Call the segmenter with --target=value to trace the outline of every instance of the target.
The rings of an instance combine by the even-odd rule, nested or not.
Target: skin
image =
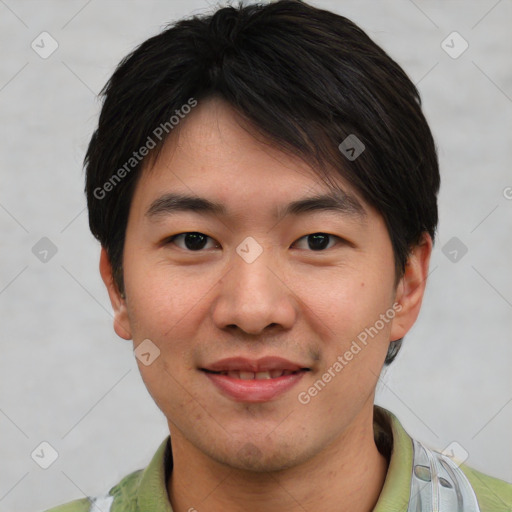
[[[120,337],[134,342],[134,349],[147,338],[159,348],[160,354],[148,367],[136,359],[146,388],[168,420],[175,466],[166,486],[174,512],[201,511],[371,511],[377,501],[387,473],[387,461],[378,451],[373,438],[373,407],[376,385],[390,341],[401,338],[409,331],[419,314],[433,242],[427,233],[411,252],[405,274],[396,288],[392,245],[383,218],[340,178],[336,178],[342,188],[357,197],[367,211],[364,220],[340,213],[316,212],[275,222],[274,211],[291,201],[330,190],[305,162],[253,137],[223,100],[211,99],[200,103],[167,141],[155,165],[144,170],[136,188],[129,215],[124,252],[125,299],[112,280],[112,269],[103,248],[99,267],[115,312],[114,328]],[[219,359],[241,355],[253,359],[275,354],[310,368],[296,387],[269,401],[258,403],[237,402],[221,393],[199,369]],[[401,304],[400,312],[306,405],[296,398],[324,374],[364,328],[373,325],[395,303]],[[228,216],[202,216],[195,212],[182,212],[151,219],[145,213],[154,200],[166,192],[189,193],[225,204]],[[250,265],[236,253],[236,247],[248,236],[252,236],[264,250]],[[211,237],[199,252],[186,248],[184,237],[165,243],[171,235],[196,231]],[[307,234],[332,233],[326,249],[311,250]]]

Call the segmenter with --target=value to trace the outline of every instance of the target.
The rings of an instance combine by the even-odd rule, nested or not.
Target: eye
[[[208,240],[214,241],[211,237],[199,232],[186,232],[180,234],[174,235],[165,240],[165,244],[174,244],[183,249],[193,252],[198,252],[205,248]],[[329,239],[340,241],[343,240],[339,237],[325,233],[312,233],[301,238],[292,245],[296,245],[303,240],[307,240],[307,248],[316,252],[325,250],[327,248],[331,248],[333,245],[329,246]],[[177,240],[181,240],[185,243],[183,247],[176,243]],[[216,242],[215,242],[214,248],[220,245]]]
[[[179,239],[183,239],[185,247],[179,247],[189,251],[193,251],[197,252],[204,248],[208,239],[213,241],[213,239],[206,235],[202,233],[198,232],[186,232],[172,236],[165,241],[165,245],[173,243]],[[215,245],[218,247],[218,244]]]
[[[308,244],[308,248],[314,251],[321,251],[327,248],[331,248],[332,247],[327,247],[329,243],[329,238],[334,239],[341,241],[341,238],[334,235],[323,233],[313,233],[300,238],[295,244],[296,244],[302,240],[307,240]]]

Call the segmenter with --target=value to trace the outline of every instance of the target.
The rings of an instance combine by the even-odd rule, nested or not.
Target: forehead
[[[209,210],[217,214],[229,214],[230,204],[248,209],[249,205],[255,203],[261,208],[272,209],[274,216],[278,217],[309,208],[306,203],[298,204],[297,200],[314,197],[324,203],[342,201],[344,210],[364,216],[370,208],[363,199],[336,171],[329,169],[329,184],[324,181],[318,172],[298,156],[285,151],[268,142],[235,112],[229,104],[217,98],[211,98],[200,103],[194,111],[181,121],[179,126],[167,139],[158,158],[144,169],[137,186],[136,195],[154,214],[172,209],[172,203],[179,208],[188,201],[189,209]],[[207,199],[218,206],[213,206],[195,198]]]

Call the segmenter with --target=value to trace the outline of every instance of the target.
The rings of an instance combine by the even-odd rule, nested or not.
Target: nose
[[[256,259],[246,258],[234,250],[230,268],[218,284],[217,295],[213,302],[212,313],[213,321],[219,329],[238,328],[248,334],[256,335],[261,334],[267,329],[291,329],[296,319],[298,301],[293,292],[293,286],[286,282],[282,266],[278,264],[275,254],[269,249],[264,249]]]

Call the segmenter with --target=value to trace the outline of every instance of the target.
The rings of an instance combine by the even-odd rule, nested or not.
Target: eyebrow
[[[321,194],[303,198],[292,202],[277,210],[274,216],[279,221],[288,216],[299,216],[319,211],[333,212],[357,219],[362,222],[366,219],[368,213],[356,197],[343,191],[336,193]],[[177,212],[192,212],[205,215],[227,216],[228,212],[224,205],[199,196],[174,193],[166,193],[152,202],[145,215],[150,219],[155,219],[159,217],[170,215]]]

